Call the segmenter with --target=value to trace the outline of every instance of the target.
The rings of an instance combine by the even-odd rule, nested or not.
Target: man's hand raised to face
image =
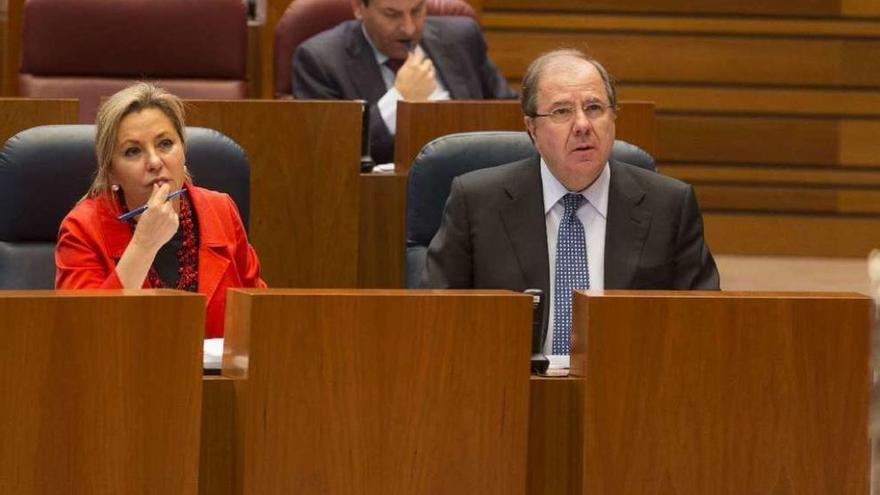
[[[426,101],[436,88],[435,76],[435,72],[432,61],[422,53],[412,52],[408,57],[397,73],[395,81],[395,87],[406,101]]]

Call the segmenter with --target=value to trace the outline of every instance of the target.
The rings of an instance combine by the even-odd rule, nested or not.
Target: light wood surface
[[[0,143],[4,143],[11,137],[23,130],[40,125],[63,124],[76,124],[78,113],[78,99],[40,99],[18,98],[0,98]]]
[[[808,34],[827,36],[843,36],[849,38],[878,36],[880,28],[876,20],[832,17],[800,18],[785,16],[771,17],[715,16],[710,17],[689,15],[689,12],[659,16],[641,15],[611,10],[604,12],[595,11],[588,15],[573,15],[567,12],[543,9],[538,11],[506,10],[492,10],[481,17],[481,25],[488,30],[498,28],[555,31],[595,31],[600,32],[629,31],[663,33],[678,33],[684,31],[689,33],[739,35],[747,36],[774,35],[802,36]]]
[[[549,378],[533,376],[530,382],[530,401],[527,491],[528,495],[581,495],[583,451],[583,405],[584,383],[582,378],[564,377]]]
[[[880,14],[880,8],[875,3],[865,0],[812,0],[808,1],[788,0],[779,0],[772,2],[764,2],[760,0],[742,0],[734,3],[726,0],[602,0],[587,2],[576,0],[549,0],[538,4],[525,0],[483,0],[483,12],[502,10],[535,13],[544,11],[551,12],[567,12],[573,14],[614,11],[662,14],[673,14],[677,13],[707,15],[768,16],[813,17],[835,17],[854,16],[875,17]]]
[[[852,293],[706,293],[608,291],[575,295],[572,372],[584,377],[583,492],[596,495],[625,493],[714,494],[743,493],[808,494],[868,494],[869,447],[868,442],[869,368],[871,299]]]
[[[705,236],[712,253],[737,253],[749,255],[778,255],[781,251],[797,256],[864,257],[873,249],[880,246],[880,219],[860,216],[836,216],[816,214],[806,215],[789,214],[769,215],[762,213],[722,212],[704,212]]]
[[[636,35],[617,32],[566,32],[566,40],[569,45],[587,47],[608,69],[613,75],[623,81],[643,80],[658,83],[687,83],[705,85],[721,83],[735,85],[793,85],[805,87],[874,87],[880,79],[880,67],[875,59],[880,52],[880,40],[844,39],[825,40],[812,38],[775,38],[768,36],[731,36],[726,33],[690,35],[686,33],[640,33]],[[492,31],[486,35],[493,58],[503,69],[506,77],[520,81],[527,65],[522,62],[535,58],[542,53],[558,47],[561,37],[556,31]],[[856,64],[857,53],[871,60]],[[650,39],[654,50],[645,50],[643,44]]]
[[[251,164],[250,239],[260,258],[263,277],[271,287],[356,287],[358,282],[359,186],[361,107],[358,103],[342,101],[292,101],[270,100],[222,101],[190,100],[187,124],[213,128],[227,135],[243,147]]]
[[[403,288],[405,280],[405,227],[407,174],[396,172],[387,173],[365,173],[360,175],[360,221],[358,287],[365,288]]]
[[[261,98],[272,98],[274,94],[274,72],[273,67],[275,27],[286,9],[291,4],[292,0],[265,0],[266,8],[266,19],[264,24],[257,26],[256,35],[251,38],[257,46],[255,51],[260,58],[252,63],[259,78],[252,82],[255,90],[254,94]]]
[[[198,494],[203,495],[233,495],[235,486],[235,465],[237,453],[235,447],[235,437],[237,424],[235,398],[237,380],[221,376],[205,376],[202,381],[203,395],[201,411],[201,438],[199,460],[199,473]]]
[[[345,494],[440,493],[524,494],[528,413],[528,363],[531,322],[531,301],[527,296],[503,291],[257,290],[234,289],[229,294],[224,374],[248,380],[238,403],[242,431],[239,464],[241,494],[322,493]]]
[[[880,121],[865,121],[857,119],[835,119],[831,118],[807,120],[787,117],[719,116],[686,117],[673,115],[662,115],[657,118],[658,155],[664,162],[703,162],[751,164],[826,167],[876,167],[880,145],[869,139],[858,139],[880,133]]]
[[[704,115],[721,115],[760,116],[765,114],[769,117],[787,116],[791,118],[827,118],[831,116],[845,116],[853,118],[880,117],[880,92],[864,89],[851,88],[844,91],[831,88],[773,87],[715,87],[652,85],[622,82],[617,88],[622,99],[656,101],[658,112],[674,114],[691,113],[699,110]]]
[[[201,397],[201,357],[204,328],[204,296],[174,291],[7,291],[0,294],[0,316],[3,344],[0,362],[0,493],[23,495],[68,494],[72,493],[113,494],[197,493]]]
[[[654,103],[649,101],[619,101],[617,116],[615,121],[616,129],[616,139],[627,141],[640,147],[652,155],[656,154],[655,136],[656,132],[655,113]]]
[[[868,269],[867,257],[816,257],[794,256],[785,257],[775,256],[721,255],[715,257],[720,275],[722,290],[747,291],[835,291],[857,292],[866,295],[872,292]]]
[[[815,213],[831,214],[835,213],[852,214],[880,214],[880,190],[873,191],[857,190],[835,190],[821,189],[805,190],[797,187],[768,185],[718,185],[701,185],[697,194],[701,207],[708,210],[749,211],[764,211],[771,209],[778,212]]]
[[[736,183],[749,186],[752,181],[755,185],[774,186],[812,186],[816,188],[832,186],[868,186],[872,188],[880,185],[880,170],[863,168],[843,168],[770,166],[758,168],[748,168],[736,164],[724,165],[705,163],[672,164],[668,163],[661,166],[661,172],[691,182]],[[829,188],[833,193],[838,191]]]

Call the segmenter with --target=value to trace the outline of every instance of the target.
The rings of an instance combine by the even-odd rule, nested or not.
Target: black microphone
[[[364,100],[359,100],[362,105],[362,147],[361,151],[362,155],[360,161],[360,172],[371,172],[375,166],[375,162],[371,156],[370,137],[370,112],[369,103]]]
[[[543,352],[544,343],[546,339],[546,328],[544,324],[544,302],[543,291],[539,289],[528,289],[523,292],[532,296],[533,300],[532,350],[531,363],[531,373],[544,374],[549,367],[549,360]]]

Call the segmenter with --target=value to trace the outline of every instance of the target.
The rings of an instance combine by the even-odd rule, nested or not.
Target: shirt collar
[[[579,193],[587,199],[589,203],[603,218],[607,218],[607,210],[610,181],[610,168],[607,161],[598,177],[586,189],[579,191],[570,191],[562,184],[558,180],[549,169],[543,157],[541,157],[540,165],[544,204],[544,214],[546,215],[559,201],[564,195],[570,192],[575,192]]]

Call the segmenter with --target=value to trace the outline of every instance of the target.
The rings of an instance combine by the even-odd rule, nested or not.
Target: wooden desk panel
[[[548,378],[532,376],[530,383],[530,404],[527,491],[528,495],[581,495],[583,453],[582,430],[584,382],[582,378]]]
[[[0,363],[0,493],[22,495],[84,493],[100,495],[173,493],[195,495],[198,487],[198,456],[201,398],[201,354],[204,329],[204,296],[168,290],[151,291],[0,291],[0,315],[3,342]]]
[[[868,414],[870,393],[871,299],[860,294],[607,291],[575,295],[572,371],[585,377],[583,446],[583,490],[592,495],[614,494],[697,493],[708,495],[738,493],[816,494],[867,494],[869,465]]]
[[[581,436],[583,380],[578,378],[548,378],[532,377],[530,381],[530,407],[528,432],[527,495],[581,495],[580,486],[582,475],[583,446],[578,440]],[[205,377],[203,383],[202,437],[199,488],[200,495],[233,495],[237,480],[233,467],[238,452],[236,445],[236,429],[237,425],[235,399],[236,390],[244,386],[244,382],[226,377]]]
[[[404,173],[408,171],[413,161],[423,146],[434,139],[452,133],[493,130],[510,131],[525,131],[520,104],[516,101],[493,100],[465,101],[457,100],[442,102],[399,102],[397,113],[397,134],[395,140],[395,168],[397,172]]]
[[[824,16],[833,16],[842,12],[850,3],[831,0],[817,0],[806,2],[791,0],[783,0],[772,2],[763,2],[756,0],[746,0],[735,3],[722,0],[601,0],[590,2],[585,2],[578,0],[551,0],[540,4],[541,11],[562,12],[587,16],[594,13],[611,11],[648,12],[664,15],[675,13],[699,14],[707,17],[728,14],[743,16],[757,16],[780,15],[805,17]],[[484,0],[484,11],[499,10],[517,12],[534,13],[538,7],[535,3],[524,0]]]
[[[365,173],[360,175],[360,224],[358,274],[358,288],[403,288],[405,281],[405,227],[407,174],[395,172],[389,173]]]
[[[0,98],[0,143],[3,143],[16,134],[21,131],[35,126],[57,124],[76,124],[78,116],[78,99],[40,99],[18,98]]]
[[[277,290],[233,289],[229,297],[224,373],[247,380],[237,403],[243,435],[238,454],[242,493],[267,495],[298,492],[368,495],[394,493],[473,493],[514,495],[525,493],[528,362],[532,304],[528,296],[502,291],[409,291]]]
[[[251,163],[251,214],[250,237],[261,261],[263,278],[273,287],[356,287],[358,282],[358,248],[360,195],[359,188],[360,136],[362,107],[357,103],[344,101],[303,101],[275,100],[217,101],[189,100],[188,124],[213,128],[229,136],[243,147]]]
[[[236,386],[239,382],[228,377],[216,376],[204,376],[202,383],[203,396],[201,412],[202,417],[199,474],[199,495],[233,495],[236,482],[235,465],[237,456],[235,439],[237,423],[235,403]]]

